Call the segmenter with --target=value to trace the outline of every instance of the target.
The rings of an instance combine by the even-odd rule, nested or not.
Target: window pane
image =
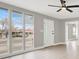
[[[26,50],[33,48],[33,42],[34,32],[33,34],[34,29],[34,25],[33,16],[27,15],[25,15],[25,46]]]
[[[68,39],[71,40],[76,39],[76,24],[68,24]]]
[[[11,28],[12,34],[12,51],[17,51],[22,50],[22,46],[23,34],[23,25],[22,14],[20,12],[14,11],[12,13],[12,24]]]
[[[8,10],[3,8],[0,8],[0,54],[3,54],[8,52],[8,43],[7,45],[8,39]]]

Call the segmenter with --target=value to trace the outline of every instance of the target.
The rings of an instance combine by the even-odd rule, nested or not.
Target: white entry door
[[[45,19],[44,22],[44,46],[50,46],[54,44],[54,21],[53,21],[49,19]]]

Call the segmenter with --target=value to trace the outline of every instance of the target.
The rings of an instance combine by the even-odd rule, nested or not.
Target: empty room
[[[0,0],[0,59],[79,59],[79,1],[77,0]]]

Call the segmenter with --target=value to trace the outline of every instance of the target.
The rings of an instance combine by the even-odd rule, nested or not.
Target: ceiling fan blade
[[[61,6],[49,5],[47,6],[56,7],[61,7]]]
[[[70,5],[72,6],[67,6],[67,8],[74,8],[79,7],[79,5]]]
[[[63,9],[59,9],[59,10],[56,11],[58,12],[62,10]]]
[[[72,12],[73,12],[73,11],[67,8],[66,9],[67,11]]]

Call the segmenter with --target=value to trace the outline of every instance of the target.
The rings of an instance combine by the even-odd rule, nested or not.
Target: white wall
[[[55,24],[55,42],[58,43],[65,42],[65,37],[63,36],[65,36],[64,32],[65,34],[64,26],[64,22],[60,20],[58,21],[56,21]]]

